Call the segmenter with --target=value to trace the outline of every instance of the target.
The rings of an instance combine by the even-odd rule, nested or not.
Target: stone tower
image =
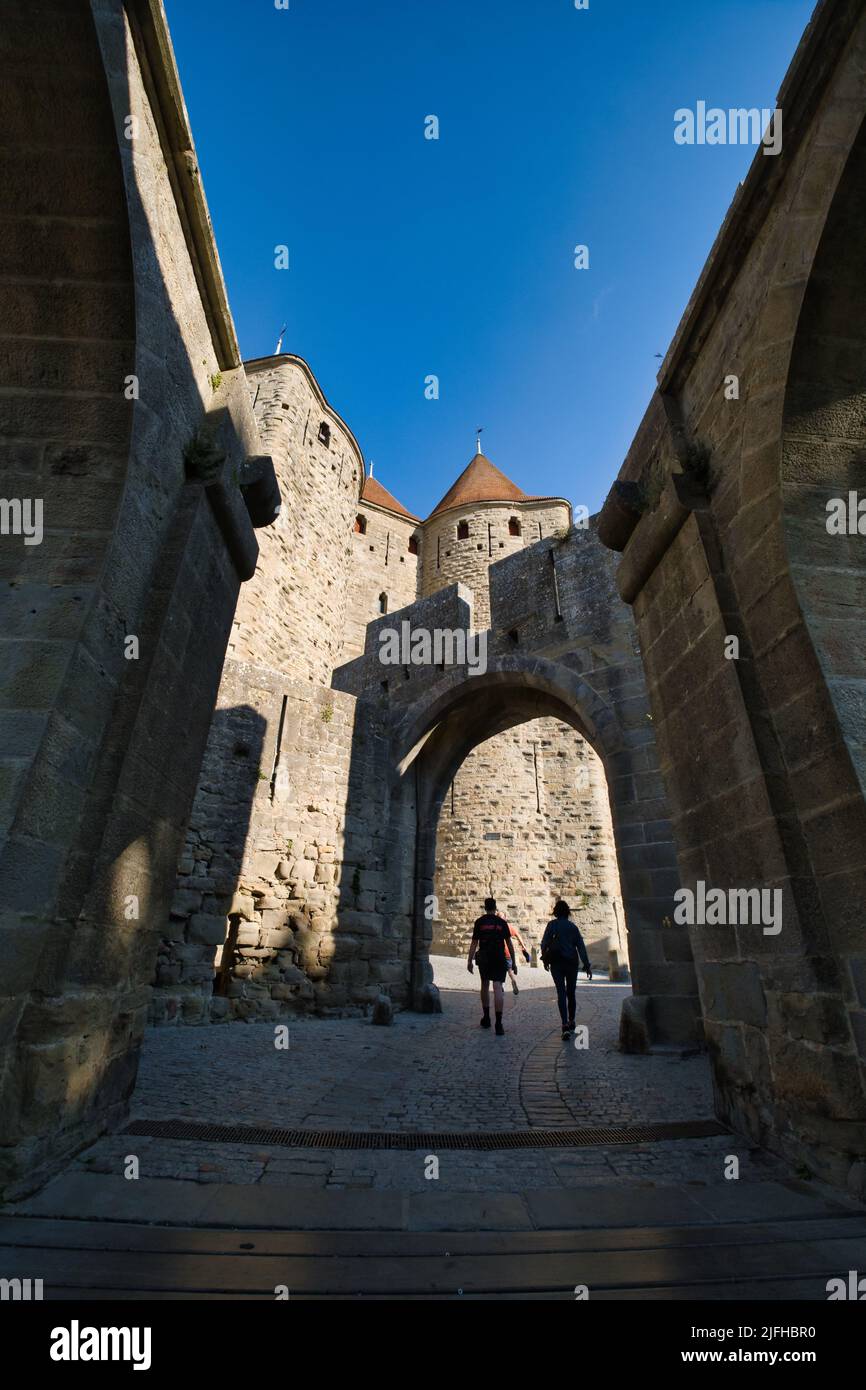
[[[467,756],[445,798],[439,822],[436,889],[440,916],[434,923],[433,952],[460,955],[467,947],[469,930],[484,897],[491,893],[526,938],[537,939],[557,895],[578,902],[587,894],[581,917],[594,965],[607,966],[611,949],[624,964],[624,934],[618,914],[619,887],[605,776],[599,758],[581,735],[564,723],[550,718],[536,720],[492,737]],[[355,568],[344,657],[362,652],[367,622],[459,582],[472,590],[475,628],[482,630],[490,626],[489,569],[495,562],[553,535],[564,535],[572,521],[570,504],[563,498],[531,496],[518,487],[482,452],[479,444],[475,455],[425,521],[420,521],[377,481],[366,479],[353,535]]]
[[[424,523],[419,597],[424,597],[458,581],[473,590],[475,627],[481,630],[490,624],[488,569],[492,563],[556,531],[565,532],[571,521],[571,508],[565,499],[530,497],[508,479],[483,453],[479,450]]]

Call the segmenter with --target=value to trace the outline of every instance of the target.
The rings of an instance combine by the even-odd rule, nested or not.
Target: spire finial
[[[476,456],[482,454],[481,443],[481,435],[483,432],[484,427],[477,427]]]
[[[369,475],[368,473],[369,478],[373,478],[374,463],[371,459],[369,462]]]
[[[284,324],[280,331],[280,332],[274,355],[280,355],[283,341],[283,338],[286,331],[287,325]]]

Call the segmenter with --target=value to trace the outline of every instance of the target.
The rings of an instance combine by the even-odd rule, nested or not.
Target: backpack
[[[549,968],[552,963],[555,963],[561,959],[561,953],[557,939],[558,935],[559,919],[556,920],[557,932],[552,934],[552,938],[547,945],[541,952],[542,963],[545,967]]]

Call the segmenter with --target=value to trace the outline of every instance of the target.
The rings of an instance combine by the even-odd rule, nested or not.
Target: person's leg
[[[482,1014],[481,1026],[490,1027],[489,992],[489,979],[482,975],[481,986],[481,992]]]
[[[494,1002],[496,1017],[495,1032],[500,1036],[504,1031],[502,1022],[502,1018],[504,999],[504,985],[503,981],[493,980]]]
[[[576,987],[578,972],[578,961],[567,963],[565,970],[565,977],[567,996],[568,1020],[568,1027],[574,1027],[576,1015]]]
[[[550,966],[550,972],[553,978],[557,993],[557,1001],[563,1027],[564,1029],[568,1023],[566,1008],[565,979],[564,970],[561,964],[553,961]]]

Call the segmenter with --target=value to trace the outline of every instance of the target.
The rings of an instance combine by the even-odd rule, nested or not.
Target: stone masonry
[[[367,1008],[384,988],[396,1004],[409,1002],[419,950],[412,951],[412,887],[402,875],[402,855],[386,883],[386,846],[378,844],[390,792],[381,759],[364,782],[358,772],[369,763],[361,745],[384,748],[387,712],[356,708],[327,688],[339,652],[345,661],[363,653],[369,624],[408,611],[421,585],[435,595],[458,578],[473,581],[472,599],[484,621],[490,617],[489,567],[550,535],[567,537],[571,509],[565,500],[527,497],[479,453],[428,522],[419,522],[377,481],[367,477],[354,436],[329,406],[305,362],[288,356],[247,365],[251,397],[262,436],[273,458],[285,506],[276,524],[263,535],[257,572],[239,603],[211,737],[179,867],[177,890],[159,952],[151,1017],[155,1022],[201,1022]],[[494,882],[516,923],[537,939],[559,893],[583,903],[582,919],[596,966],[628,965],[604,769],[583,736],[560,721],[547,719],[492,736],[466,758],[440,820],[441,849],[436,884],[441,920],[434,922],[434,942],[449,952],[466,950],[468,928]],[[506,501],[482,503],[475,493],[505,493]],[[352,848],[364,831],[370,846],[365,854]]]
[[[527,944],[538,943],[556,898],[564,897],[574,909],[595,968],[608,969],[612,950],[620,966],[628,963],[624,931],[620,936],[621,909],[615,847],[605,775],[599,758],[581,735],[563,722],[548,718],[534,720],[477,746],[466,758],[447,791],[441,809],[437,838],[436,889],[440,918],[433,923],[433,951],[440,955],[467,953],[472,924],[488,894],[496,896],[500,911],[518,928]]]

